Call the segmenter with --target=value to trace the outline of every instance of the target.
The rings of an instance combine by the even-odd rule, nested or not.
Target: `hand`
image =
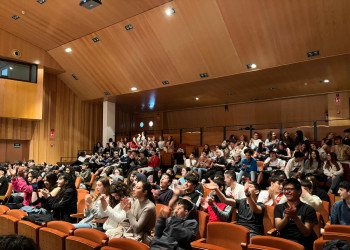
[[[93,202],[92,199],[91,195],[89,194],[88,193],[85,197],[85,203],[86,207],[91,207]]]
[[[332,177],[332,179],[333,181],[336,177],[334,174]]]
[[[286,216],[294,220],[294,218],[295,220],[297,216],[298,218],[296,207],[293,205],[289,205],[289,207],[284,210],[285,215],[288,215]]]
[[[104,211],[106,210],[108,205],[106,199],[106,195],[104,194],[102,194],[100,199],[101,203],[101,205]]]
[[[130,211],[131,207],[131,203],[128,198],[129,197],[124,197],[121,202],[121,206],[123,210],[127,213]]]
[[[242,166],[243,169],[247,169],[247,167],[244,163]]]
[[[12,178],[15,178],[16,176],[16,169],[12,167],[9,167],[9,173],[11,174]]]
[[[42,189],[41,193],[44,198],[46,199],[50,196],[50,192],[46,189]]]
[[[213,206],[214,204],[214,202],[212,198],[211,197],[207,197],[207,201],[208,205]]]
[[[268,188],[269,196],[272,200],[274,197],[274,190],[270,187]]]
[[[247,193],[249,192],[250,181],[248,179],[245,183],[244,188],[244,192]]]
[[[208,184],[204,184],[205,187],[211,190],[215,190],[220,188],[219,187],[216,183],[214,183],[210,178],[208,179],[210,183]]]
[[[200,201],[200,204],[203,209],[203,210],[207,210],[208,208],[208,204],[209,206],[207,199],[206,199],[202,197]]]
[[[160,217],[168,218],[170,215],[169,208],[165,206],[162,206],[160,210]]]

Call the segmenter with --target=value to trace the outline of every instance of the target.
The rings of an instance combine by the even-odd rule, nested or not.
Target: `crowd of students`
[[[293,140],[286,131],[279,140],[274,132],[270,132],[266,140],[262,141],[256,132],[248,142],[243,135],[237,138],[233,135],[227,140],[211,149],[209,145],[204,146],[199,158],[192,152],[188,159],[183,155],[184,165],[179,164],[167,169],[160,165],[160,151],[174,152],[175,146],[171,137],[166,141],[161,137],[146,138],[143,133],[129,142],[125,139],[116,142],[110,141],[104,149],[99,142],[94,148],[92,156],[82,152],[76,161],[69,165],[51,165],[44,162],[39,165],[32,161],[1,164],[0,173],[0,195],[6,193],[8,182],[12,183],[14,193],[7,205],[13,208],[19,208],[31,215],[39,214],[47,220],[62,220],[73,223],[77,220],[70,215],[77,213],[77,190],[75,186],[75,179],[80,176],[83,184],[91,179],[92,174],[96,175],[96,187],[93,195],[86,195],[85,200],[84,219],[74,224],[76,228],[94,228],[105,232],[110,239],[123,237],[145,242],[160,250],[169,244],[180,249],[190,249],[190,242],[195,239],[198,231],[198,223],[195,219],[196,210],[201,209],[209,214],[209,222],[218,221],[231,221],[233,211],[237,211],[236,217],[237,223],[249,229],[252,236],[264,234],[263,217],[265,206],[275,206],[275,225],[281,237],[298,242],[308,249],[312,248],[312,230],[317,221],[316,212],[322,207],[322,200],[329,201],[327,192],[339,195],[342,199],[335,203],[331,215],[331,224],[350,225],[350,181],[343,181],[343,167],[350,159],[350,129],[344,131],[344,138],[330,133],[323,139],[320,145],[309,141],[301,131],[297,131]],[[173,212],[170,216],[163,208],[157,221],[155,203],[171,207]],[[211,189],[210,194],[203,199],[204,189]],[[94,219],[109,218],[101,225]],[[263,162],[261,170],[258,167],[258,161]],[[87,188],[81,183],[80,189]],[[153,229],[156,233],[151,237]],[[181,177],[176,176],[181,172]]]

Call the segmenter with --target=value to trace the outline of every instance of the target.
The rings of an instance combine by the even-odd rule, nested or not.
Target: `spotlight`
[[[165,11],[166,15],[168,15],[169,16],[175,14],[176,12],[174,8],[169,8]]]
[[[247,65],[247,69],[253,69],[257,68],[257,64],[253,63],[251,64],[247,64],[246,67]]]
[[[69,53],[72,52],[72,49],[70,48],[66,48],[65,51],[65,52]]]

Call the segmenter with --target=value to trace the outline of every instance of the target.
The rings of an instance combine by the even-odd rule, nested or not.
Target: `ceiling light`
[[[149,127],[153,127],[153,121],[150,121],[149,123]]]
[[[69,53],[72,52],[72,49],[70,48],[66,48],[65,51],[65,52]]]
[[[275,87],[271,87],[268,89],[272,91],[278,89]]]
[[[195,97],[194,100],[197,101],[200,99],[197,97]]]
[[[40,61],[39,60],[35,60],[34,63],[35,64],[40,64]]]
[[[320,51],[318,50],[314,51],[311,51],[306,53],[307,57],[311,58],[310,57],[320,56]]]
[[[137,88],[135,87],[131,87],[132,92],[133,91],[137,91]]]
[[[36,1],[40,4],[43,4],[47,1],[45,0],[38,0]]]
[[[13,70],[13,67],[9,67],[10,70]]]
[[[174,8],[169,8],[165,11],[166,15],[168,15],[169,16],[175,14],[176,12]]]
[[[123,27],[128,31],[132,30],[133,28],[134,27],[130,24],[127,25]]]
[[[205,78],[209,77],[208,73],[204,72],[206,73],[200,73],[200,77],[203,78]]]
[[[247,65],[247,69],[253,69],[257,68],[257,64],[253,63],[251,64],[247,64],[246,67]]]
[[[164,85],[166,85],[170,84],[170,82],[166,80],[167,81],[162,81],[163,86]]]
[[[321,80],[320,83],[330,83],[330,80],[328,79],[323,79],[325,80]]]
[[[103,93],[107,96],[110,95],[110,92],[106,91]]]
[[[89,10],[94,8],[102,4],[101,0],[83,0],[80,2],[80,6],[85,7],[83,8],[89,9]]]
[[[77,76],[74,74],[72,74],[72,77],[76,80],[78,80]]]
[[[98,37],[94,37],[93,39],[92,37],[92,41],[95,43],[96,43],[100,41]]]
[[[14,15],[13,14],[12,19],[17,20],[20,18],[18,15]]]

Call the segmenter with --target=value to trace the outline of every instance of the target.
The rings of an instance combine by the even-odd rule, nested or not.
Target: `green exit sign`
[[[21,148],[21,144],[19,143],[14,143],[14,148]]]

